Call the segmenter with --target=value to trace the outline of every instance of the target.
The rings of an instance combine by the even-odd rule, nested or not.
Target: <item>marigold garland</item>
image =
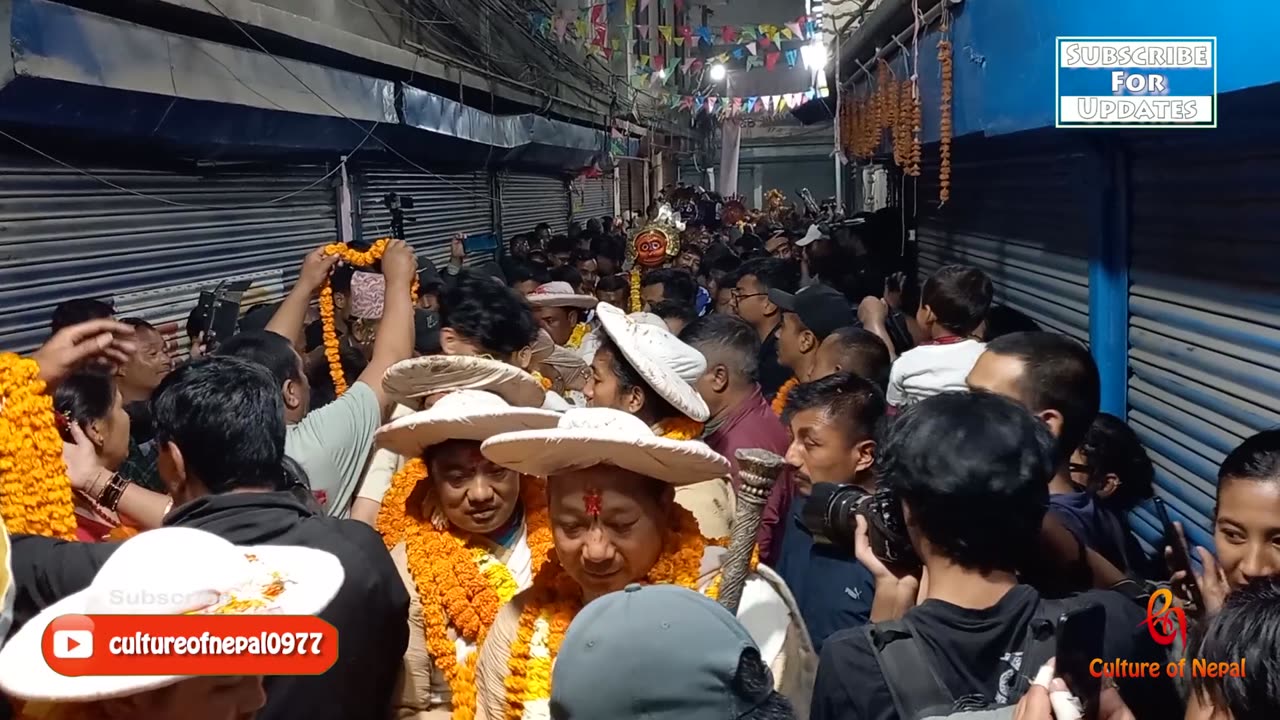
[[[343,395],[348,388],[341,363],[340,342],[337,336],[333,293],[330,280],[326,280],[319,294],[319,309],[322,325],[322,337],[331,378],[337,395]],[[355,250],[345,243],[334,243],[324,247],[324,255],[336,255],[347,264],[356,267],[366,267],[372,265],[381,259],[390,241],[390,237],[377,240],[367,251]],[[418,282],[416,278],[412,282],[411,297],[416,300],[418,293]]]
[[[773,400],[771,406],[775,414],[781,417],[785,409],[788,396],[792,389],[799,384],[798,378],[792,377],[780,387]]]
[[[590,333],[591,329],[587,323],[578,323],[575,327],[569,339],[566,344],[567,348],[576,350],[580,348],[585,337]]]
[[[455,645],[448,632],[451,627],[463,640],[479,646],[499,611],[519,590],[518,584],[504,563],[476,538],[452,530],[442,516],[429,516],[425,500],[430,497],[426,465],[416,458],[394,476],[377,521],[388,547],[405,542],[408,571],[415,582],[422,610],[424,632],[429,656],[450,685],[455,720],[473,719],[476,703],[474,675],[478,653],[473,653],[463,665],[458,663]],[[521,500],[533,572],[538,573],[555,551],[547,510],[545,482],[537,478],[521,477]]]
[[[62,457],[62,441],[55,424],[52,396],[45,394],[46,385],[39,377],[39,368],[35,360],[4,352],[0,357],[0,515],[9,533],[38,535],[73,540],[76,526],[72,489]]]
[[[939,178],[939,204],[943,205],[949,200],[951,181],[951,144],[953,133],[953,60],[952,45],[947,32],[947,23],[944,15],[942,34],[937,46],[941,78],[940,117],[940,130],[939,149],[940,155]]]
[[[506,683],[506,719],[511,720],[531,720],[525,711],[530,704],[545,702],[551,694],[551,669],[569,625],[582,606],[581,589],[557,561],[548,564],[535,576],[529,599],[520,616],[515,640],[511,646]],[[662,554],[643,581],[647,584],[672,584],[698,591],[702,562],[708,546],[723,546],[723,542],[711,541],[702,536],[692,513],[675,504],[675,526],[666,533]],[[712,599],[718,599],[721,575],[718,575],[703,593]],[[750,568],[754,572],[758,563],[758,553],[753,555]]]
[[[537,380],[544,391],[551,391],[554,385],[553,380],[544,376],[539,371],[534,371],[530,374]]]
[[[641,281],[642,283],[641,271],[637,268],[633,268],[629,274],[630,291],[629,295],[630,313],[640,312],[643,308],[643,304],[641,296]]]
[[[673,440],[693,440],[701,437],[705,425],[685,416],[674,416],[660,422],[656,430],[656,434],[663,438]]]

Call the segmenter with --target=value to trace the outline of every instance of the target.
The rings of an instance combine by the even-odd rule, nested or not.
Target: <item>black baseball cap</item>
[[[794,294],[772,288],[768,293],[769,300],[784,311],[796,314],[804,325],[821,341],[838,329],[857,323],[857,316],[849,302],[842,293],[825,284],[814,284],[803,288]]]
[[[415,335],[414,350],[419,355],[436,355],[442,352],[440,337],[440,319],[438,313],[420,308],[415,310]]]

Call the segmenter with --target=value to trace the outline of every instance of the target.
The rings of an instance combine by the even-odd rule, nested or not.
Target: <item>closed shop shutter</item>
[[[646,192],[648,171],[645,162],[638,160],[624,160],[620,167],[619,188],[620,213],[630,210],[635,213],[644,213],[647,208]]]
[[[1226,454],[1256,432],[1280,425],[1280,282],[1275,273],[1274,210],[1280,200],[1280,145],[1206,141],[1191,146],[1182,138],[1179,143],[1139,147],[1132,157],[1129,422],[1142,439],[1156,467],[1157,495],[1165,500],[1174,519],[1182,519],[1191,543],[1211,548],[1217,471]],[[1142,508],[1134,512],[1134,530],[1149,546],[1159,542],[1161,525],[1154,514]]]
[[[569,219],[569,195],[567,183],[560,177],[511,172],[501,176],[501,202],[502,234],[507,241],[514,235],[532,232],[538,224],[547,223],[553,233],[562,233],[567,230]]]
[[[384,199],[390,193],[413,198],[415,207],[404,211],[405,240],[413,247],[419,256],[429,258],[442,271],[449,262],[451,237],[458,233],[469,235],[494,232],[492,197],[488,175],[484,172],[444,175],[430,175],[414,168],[364,166],[359,169],[356,181],[360,189],[358,209],[362,236],[367,242],[389,236],[391,232],[391,214]],[[475,264],[492,260],[493,255],[467,256],[467,264]]]
[[[1089,163],[1085,153],[1065,147],[1030,147],[1001,145],[987,140],[954,153],[951,200],[941,208],[937,208],[937,166],[923,168],[919,189],[918,258],[921,282],[941,266],[956,263],[978,266],[990,276],[995,287],[995,303],[1016,309],[1040,324],[1043,329],[1067,334],[1088,343],[1088,299],[1089,185],[1086,180]]]
[[[100,180],[61,166],[24,158],[0,156],[0,271],[6,279],[0,286],[0,350],[26,352],[47,339],[51,311],[60,301],[87,297],[114,301],[119,316],[143,317],[185,345],[185,322],[201,291],[229,278],[255,281],[243,299],[245,305],[278,300],[294,281],[305,253],[337,238],[335,191],[327,168],[283,166],[256,171],[123,168],[86,163],[79,165]]]
[[[610,172],[600,178],[579,178],[572,183],[573,219],[585,225],[588,220],[608,215],[614,215],[614,173]]]

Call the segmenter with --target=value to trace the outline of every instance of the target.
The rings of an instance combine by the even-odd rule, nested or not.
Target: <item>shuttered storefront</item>
[[[590,178],[584,177],[574,180],[572,184],[573,220],[585,225],[588,220],[614,215],[614,173],[610,172],[598,178]]]
[[[488,174],[483,172],[443,175],[431,175],[414,168],[363,166],[355,176],[359,189],[359,217],[362,236],[366,241],[390,236],[392,217],[385,200],[390,193],[413,198],[414,208],[404,210],[405,239],[421,257],[428,257],[442,271],[449,262],[451,237],[458,232],[467,235],[494,232],[492,196]],[[473,264],[494,259],[491,255],[475,257],[469,255],[466,262]]]
[[[254,279],[244,299],[245,306],[279,299],[294,280],[306,252],[337,237],[334,184],[323,167],[281,167],[264,170],[131,169],[85,163],[79,166],[100,179],[42,161],[0,155],[0,271],[5,279],[0,285],[0,351],[30,351],[48,337],[51,310],[63,300],[85,297],[114,301],[118,315],[146,318],[185,345],[185,321],[202,291],[225,279]]]
[[[511,172],[502,174],[500,179],[502,232],[505,241],[515,235],[533,232],[536,225],[546,222],[554,233],[564,233],[568,226],[570,211],[568,186],[562,177]]]
[[[1129,421],[1148,449],[1157,470],[1157,495],[1165,500],[1173,517],[1184,521],[1191,543],[1212,548],[1211,518],[1216,495],[1217,470],[1226,454],[1256,432],[1280,425],[1280,284],[1276,274],[1275,208],[1280,206],[1280,144],[1188,140],[1179,136],[1179,142],[1137,147],[1131,159],[1131,248]],[[1153,513],[1141,508],[1134,515],[1134,529],[1150,546],[1160,535],[1160,524]]]
[[[619,214],[629,211],[636,213],[644,213],[647,207],[645,192],[647,185],[647,169],[645,163],[639,160],[622,160],[619,167]]]
[[[918,258],[921,282],[941,266],[956,263],[974,265],[989,274],[995,287],[995,304],[1008,306],[1028,316],[1046,330],[1061,332],[1088,342],[1088,254],[1090,209],[1088,171],[1090,164],[1084,153],[1067,147],[1026,147],[988,141],[975,143],[953,153],[951,200],[939,209],[937,201],[937,166],[923,168],[919,189]]]

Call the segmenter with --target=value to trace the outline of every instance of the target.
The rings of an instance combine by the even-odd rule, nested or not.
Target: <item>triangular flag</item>
[[[697,33],[701,41],[709,45],[713,45],[712,30],[709,26],[699,26],[697,29]]]
[[[611,38],[611,46],[612,50],[616,51],[621,50],[621,38],[614,36],[616,37]]]
[[[642,11],[646,9],[649,5],[650,0],[639,0],[639,9]]]
[[[778,52],[769,52],[766,56],[765,66],[767,71],[773,71],[781,54]]]
[[[785,55],[788,67],[795,67],[799,53],[799,49],[786,50]]]
[[[595,5],[590,8],[589,17],[590,24],[597,25],[604,22],[604,5]]]
[[[735,42],[737,36],[737,32],[733,26],[724,26],[722,32],[723,42],[726,44],[731,44]]]
[[[699,58],[693,58],[692,68],[693,72],[697,72],[703,67],[704,63],[703,59]]]
[[[738,59],[741,59],[745,56],[746,52],[743,47],[739,46],[732,51],[733,56]]]
[[[728,62],[730,57],[729,53],[725,52],[720,54],[716,57],[717,61],[723,64]]]
[[[813,38],[817,36],[818,32],[817,26],[817,22],[813,20],[809,20],[806,24],[806,33],[809,38]]]
[[[661,25],[657,27],[659,32],[664,41],[670,43],[673,35],[673,27],[670,25]]]
[[[786,29],[790,32],[792,36],[797,38],[802,37],[802,30],[799,22],[788,24]]]
[[[601,51],[604,56],[607,60],[612,60],[614,51],[612,48],[603,48]]]
[[[768,33],[762,31],[759,36],[758,40],[760,47],[767,48],[771,46],[772,41]]]
[[[682,70],[684,73],[688,73],[693,62],[694,62],[695,58],[685,58],[682,64]]]
[[[649,25],[645,24],[637,25],[637,29],[642,39],[648,39],[650,29]]]
[[[794,33],[789,26],[782,28],[779,32],[780,38],[786,40],[794,39],[798,33]]]
[[[639,59],[640,67],[643,69],[650,69],[651,56],[647,55],[640,55],[638,59]]]
[[[717,98],[709,97],[706,101],[707,112],[713,112],[717,102]]]
[[[659,56],[653,56],[651,62],[652,68],[656,71],[661,71],[665,69],[665,56],[657,55]]]
[[[562,17],[556,17],[553,23],[555,37],[562,42],[567,30],[567,25],[565,21]]]
[[[741,27],[739,32],[741,41],[750,41],[755,39],[758,34],[756,28],[749,25]]]
[[[784,111],[789,105],[786,95],[780,97],[775,111],[780,112]]]
[[[587,38],[587,23],[584,19],[575,20],[574,26],[577,38]]]
[[[697,37],[694,35],[689,35],[684,38],[686,46],[691,50],[695,48],[697,43]]]
[[[626,0],[626,12],[628,20],[634,16],[636,8],[637,0]]]
[[[746,59],[746,69],[750,70],[755,67],[760,67],[763,63],[762,59],[755,55],[749,55]]]
[[[751,42],[744,46],[746,50],[751,56],[755,56],[757,53],[757,42]]]
[[[734,98],[732,102],[732,110],[735,114],[741,110],[742,102],[743,102],[742,98]]]
[[[684,7],[684,0],[674,0],[674,9],[678,12],[682,11]]]
[[[745,99],[745,110],[748,112],[752,112],[759,99],[757,96],[752,96]]]

